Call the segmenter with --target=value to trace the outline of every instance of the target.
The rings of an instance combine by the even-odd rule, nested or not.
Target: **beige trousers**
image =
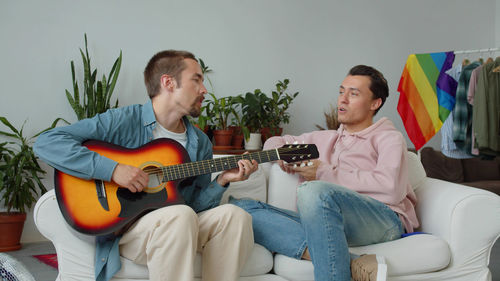
[[[242,209],[231,204],[226,204],[197,214],[189,207],[185,205],[175,205],[161,208],[151,212],[142,217],[124,234],[119,243],[121,256],[148,267],[150,280],[181,281],[192,281],[194,277],[194,271],[193,266],[196,253],[200,252],[202,256],[202,281],[233,281],[238,280],[240,272],[253,248],[254,242],[251,216]]]

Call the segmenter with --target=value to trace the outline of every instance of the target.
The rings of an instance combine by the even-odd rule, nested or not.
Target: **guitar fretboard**
[[[218,158],[193,162],[185,163],[177,165],[162,167],[163,177],[163,182],[166,182],[206,174],[232,169],[238,167],[238,161],[242,159],[256,160],[259,164],[272,161],[279,160],[278,149],[269,150],[238,155]]]

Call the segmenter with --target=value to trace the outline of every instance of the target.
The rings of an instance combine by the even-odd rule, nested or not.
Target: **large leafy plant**
[[[276,130],[283,124],[289,123],[290,117],[288,110],[293,101],[299,93],[290,94],[287,92],[289,81],[289,79],[285,79],[276,83],[276,90],[272,91],[270,97],[263,93],[260,89],[256,89],[252,92],[248,92],[244,95],[240,95],[234,98],[235,103],[240,104],[242,117],[240,122],[245,125],[241,127],[246,138],[248,138],[249,133],[259,133],[261,128],[270,128],[271,130]]]
[[[227,97],[218,98],[212,93],[208,93],[211,99],[207,100],[206,110],[211,113],[207,113],[208,116],[211,116],[211,120],[216,130],[228,130],[229,122],[229,116],[233,113],[235,114],[234,106],[235,104],[234,97],[229,96]]]
[[[92,117],[99,113],[102,113],[109,109],[118,107],[118,98],[113,108],[111,105],[111,97],[115,87],[121,67],[122,57],[122,51],[115,61],[107,78],[103,73],[101,80],[97,80],[97,69],[92,70],[90,57],[88,53],[87,42],[87,37],[85,33],[85,54],[81,48],[80,49],[83,65],[83,72],[84,76],[83,83],[83,97],[80,96],[80,92],[77,80],[75,76],[75,71],[74,62],[71,60],[71,67],[73,87],[73,95],[66,89],[66,96],[78,119],[79,120]]]
[[[242,129],[245,139],[248,139],[250,133],[260,133],[260,129],[264,127],[268,118],[268,113],[265,106],[269,103],[269,97],[259,89],[255,89],[254,92],[248,92],[244,95],[240,95],[234,98],[236,102],[241,104],[241,116],[242,114],[241,123],[243,124]]]
[[[281,124],[288,124],[290,119],[290,115],[287,111],[292,102],[296,98],[299,93],[297,92],[291,95],[287,92],[289,81],[289,79],[284,79],[283,81],[279,81],[276,85],[276,90],[272,92],[271,98],[268,100],[268,104],[266,104],[267,114],[267,126],[271,128],[277,128],[281,126]]]
[[[23,135],[24,123],[18,131],[5,117],[0,117],[0,122],[4,124],[10,131],[6,131],[0,130],[0,134],[12,140],[0,143],[0,200],[7,209],[7,212],[14,210],[24,213],[30,209],[40,195],[47,191],[41,180],[46,172],[38,164],[37,159],[33,151],[32,145],[33,139],[43,132],[54,127],[61,119],[59,118],[55,120],[51,127],[44,130],[32,137],[28,138]]]

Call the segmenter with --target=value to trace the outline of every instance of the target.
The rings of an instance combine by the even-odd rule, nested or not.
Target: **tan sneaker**
[[[387,275],[387,265],[385,261],[384,257],[372,254],[368,255],[363,255],[351,261],[351,273],[353,281],[386,281]]]

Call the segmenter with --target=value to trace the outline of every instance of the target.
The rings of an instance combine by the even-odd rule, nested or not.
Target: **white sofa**
[[[418,230],[429,234],[418,234],[390,242],[349,249],[355,254],[374,253],[385,256],[388,266],[388,281],[416,280],[445,280],[482,281],[491,280],[491,274],[488,268],[490,252],[494,243],[500,234],[500,197],[487,191],[426,177],[424,170],[416,154],[409,152],[409,166],[412,184],[419,200],[417,211],[422,226]],[[94,280],[94,238],[76,233],[65,222],[59,210],[54,190],[50,190],[39,199],[34,209],[34,220],[40,232],[54,244],[58,256],[59,268],[58,280]],[[249,180],[231,185],[220,203],[227,202],[227,197],[231,194],[236,197],[249,197],[268,202],[279,207],[295,210],[295,191],[297,184],[297,178],[283,173],[278,166],[267,163],[261,165],[259,169]],[[273,255],[263,247],[256,244],[252,254],[241,275],[241,281],[314,280],[312,262],[296,260],[279,254]],[[122,258],[122,268],[113,280],[148,280],[148,267],[138,265]],[[201,267],[201,259],[198,254],[195,266],[195,276],[200,277]]]

